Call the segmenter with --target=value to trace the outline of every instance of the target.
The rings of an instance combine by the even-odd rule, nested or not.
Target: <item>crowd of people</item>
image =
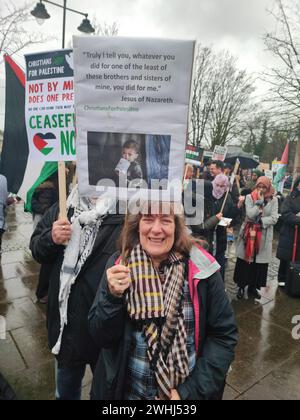
[[[277,256],[280,260],[278,279],[281,286],[285,283],[288,268],[293,255],[295,226],[300,226],[300,177],[296,180],[292,193],[281,203],[270,180],[255,169],[248,180],[241,174],[232,178],[233,167],[214,160],[201,173],[204,185],[204,216],[201,224],[187,226],[184,213],[178,214],[171,202],[166,210],[165,203],[142,203],[138,213],[123,215],[118,212],[118,203],[108,198],[81,198],[75,185],[67,200],[67,218],[59,218],[58,202],[43,208],[31,238],[30,247],[34,259],[41,264],[41,273],[47,273],[47,323],[49,346],[55,356],[56,384],[55,397],[59,400],[77,400],[81,398],[81,387],[87,364],[94,374],[90,398],[97,400],[222,400],[227,375],[234,358],[238,335],[235,318],[225,287],[226,255],[229,227],[236,232],[236,265],[234,273],[238,299],[244,299],[246,290],[250,298],[261,299],[260,289],[266,286],[269,266],[272,258],[273,230],[279,219],[279,204],[282,224]],[[33,211],[41,198],[54,198],[52,177],[33,197]],[[193,167],[187,167],[185,173],[187,179],[193,183],[194,177]],[[296,258],[300,258],[300,246]]]

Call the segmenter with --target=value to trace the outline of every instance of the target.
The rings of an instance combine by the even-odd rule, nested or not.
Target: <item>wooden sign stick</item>
[[[65,163],[64,161],[60,161],[59,163],[58,161],[58,171],[59,191],[59,219],[66,219],[67,217],[66,196],[67,198],[66,189],[66,170]]]

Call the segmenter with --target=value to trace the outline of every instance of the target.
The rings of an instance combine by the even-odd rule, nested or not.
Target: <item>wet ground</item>
[[[0,316],[6,317],[6,340],[0,340],[0,372],[9,380],[19,399],[54,399],[54,365],[53,358],[47,347],[47,336],[45,326],[45,305],[36,303],[35,291],[39,269],[39,265],[33,261],[28,246],[32,228],[31,216],[23,213],[23,204],[18,204],[10,208],[7,221],[9,230],[4,234],[0,270]],[[228,400],[238,399],[243,400],[283,399],[288,400],[300,399],[300,341],[292,339],[292,318],[296,315],[300,315],[300,300],[288,298],[277,286],[276,281],[278,262],[275,258],[270,265],[268,287],[262,291],[263,297],[260,303],[250,300],[236,301],[236,289],[233,283],[234,257],[233,247],[230,252],[226,280],[226,289],[231,298],[238,322],[240,337],[235,360],[228,378],[228,383],[224,398]],[[83,398],[88,399],[91,377],[91,373],[87,372],[84,383]]]

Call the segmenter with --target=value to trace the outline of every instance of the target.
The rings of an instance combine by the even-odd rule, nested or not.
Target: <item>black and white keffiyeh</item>
[[[114,201],[109,198],[101,198],[94,202],[90,199],[79,196],[77,187],[75,187],[68,198],[67,205],[68,210],[73,207],[74,213],[71,220],[72,224],[72,233],[71,238],[66,248],[60,274],[59,306],[60,316],[60,333],[57,342],[52,350],[53,354],[58,355],[60,351],[63,332],[65,326],[68,322],[67,311],[68,313],[68,302],[72,286],[75,282],[84,264],[91,253],[94,245],[99,228],[105,218],[113,207]]]

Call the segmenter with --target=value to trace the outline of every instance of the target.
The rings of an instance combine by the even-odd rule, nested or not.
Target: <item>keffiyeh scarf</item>
[[[94,245],[99,228],[112,207],[113,203],[109,198],[99,199],[93,203],[89,198],[80,198],[76,187],[69,196],[67,203],[67,209],[74,208],[74,213],[71,220],[72,224],[72,233],[71,238],[66,248],[60,274],[59,304],[60,320],[60,333],[57,342],[52,350],[53,354],[58,355],[60,351],[62,338],[64,329],[68,322],[67,311],[68,313],[68,302],[72,286],[75,282],[84,264],[91,253]]]
[[[183,309],[185,270],[185,264],[172,252],[169,257],[169,262],[164,271],[164,283],[153,266],[151,259],[138,244],[132,251],[127,261],[132,283],[126,298],[129,317],[134,321],[143,321],[143,329],[148,347],[147,353],[157,381],[159,398],[170,399],[170,389],[176,389],[179,384],[183,383],[189,374],[187,346],[187,337],[184,320]]]

